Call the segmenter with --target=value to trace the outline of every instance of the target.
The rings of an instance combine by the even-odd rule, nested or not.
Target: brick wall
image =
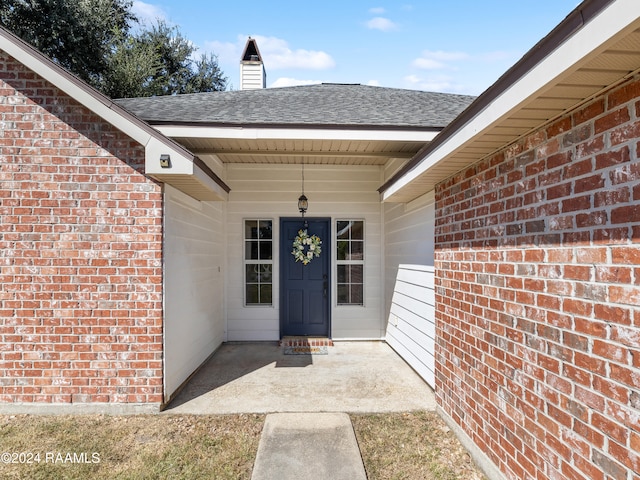
[[[144,176],[144,148],[9,57],[0,52],[0,402],[35,402],[58,403],[80,402],[157,403],[162,402],[162,188]]]
[[[438,404],[510,479],[640,480],[640,235],[640,80],[635,79],[526,137],[491,158],[484,159],[439,185],[436,192],[436,273],[437,314],[436,379]]]

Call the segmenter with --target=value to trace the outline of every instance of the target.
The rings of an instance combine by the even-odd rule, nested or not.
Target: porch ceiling
[[[351,165],[383,165],[391,159],[410,159],[429,142],[423,141],[352,140],[338,139],[239,139],[183,137],[176,140],[208,164],[214,164],[217,160],[224,163],[267,164],[298,164],[302,163],[313,164]]]
[[[636,74],[640,69],[640,19],[630,20],[629,25],[598,45],[563,71],[558,73],[560,60],[548,57],[538,72],[520,82],[516,89],[507,90],[496,100],[486,105],[471,119],[465,118],[466,125],[450,125],[451,129],[445,129],[440,138],[407,164],[403,170],[380,189],[386,202],[407,202],[435,188],[436,184],[471,164],[490,155],[593,98],[604,91]],[[524,97],[517,98],[528,90],[532,93]],[[593,31],[593,37],[598,37],[600,32]],[[568,46],[567,56],[573,55]],[[590,25],[594,30],[597,25]]]

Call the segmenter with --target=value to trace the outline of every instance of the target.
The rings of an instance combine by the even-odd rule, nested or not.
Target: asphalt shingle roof
[[[214,92],[158,97],[119,99],[117,103],[150,124],[185,123],[255,125],[352,126],[419,128],[443,128],[474,100],[472,96],[418,91],[349,84],[320,84],[313,85],[255,90]]]

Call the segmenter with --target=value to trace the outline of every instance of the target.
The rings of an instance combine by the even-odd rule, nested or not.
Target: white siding
[[[389,318],[387,329],[386,341],[395,350],[435,389],[435,305],[434,282],[434,268],[417,265],[400,265],[398,271]]]
[[[164,336],[165,401],[208,356],[221,344],[224,338],[224,290],[223,273],[225,264],[224,247],[224,202],[199,202],[165,184],[165,212],[164,279],[164,303],[165,307]]]
[[[263,63],[242,63],[240,69],[240,79],[241,83],[240,90],[260,89],[265,88],[266,78]]]
[[[434,266],[435,212],[434,192],[430,192],[408,204],[396,203],[384,203],[385,259],[385,310],[388,314],[399,264],[414,264],[430,266]]]
[[[297,200],[301,192],[301,165],[251,165],[229,164],[225,180],[231,188],[227,214],[227,251],[229,266],[227,274],[227,311],[228,330],[227,337],[229,341],[276,340],[280,339],[279,324],[279,217],[296,217],[300,215],[297,209]],[[384,337],[386,318],[382,311],[382,243],[381,206],[377,189],[381,183],[381,169],[377,166],[351,166],[307,165],[305,169],[305,193],[309,200],[308,217],[330,217],[332,221],[331,230],[335,235],[335,220],[340,219],[361,219],[365,221],[365,306],[337,306],[335,284],[335,246],[332,240],[331,336],[335,339],[379,339]],[[243,220],[252,218],[272,219],[274,227],[274,305],[266,307],[244,307],[243,288]]]
[[[385,253],[385,311],[389,318],[385,340],[434,388],[435,309],[433,277],[435,225],[435,210],[434,193],[430,192],[408,204],[388,203],[384,205]]]

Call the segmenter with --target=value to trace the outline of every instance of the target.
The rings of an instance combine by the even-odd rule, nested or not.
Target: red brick
[[[613,263],[618,264],[626,264],[635,265],[640,264],[640,246],[634,245],[628,245],[630,246],[616,247],[611,248]]]
[[[584,195],[576,197],[574,196],[568,199],[562,201],[562,209],[563,213],[584,210],[589,210],[591,207],[591,201],[592,197],[589,195]]]
[[[630,152],[628,146],[625,146],[621,149],[616,151],[612,151],[605,153],[600,154],[596,156],[596,169],[602,169],[621,164],[626,163],[630,161]]]
[[[551,138],[570,130],[572,126],[571,118],[566,117],[557,121],[549,126],[546,130],[546,134],[547,138]]]
[[[450,225],[446,217],[456,214],[457,238],[475,241],[499,235],[491,248],[498,256],[475,259],[472,242],[455,252],[455,244],[436,244],[436,257],[441,256],[448,264],[435,262],[445,270],[454,264],[460,276],[436,271],[447,282],[446,296],[439,297],[450,314],[445,319],[451,325],[438,348],[451,352],[436,374],[442,381],[436,394],[487,454],[504,464],[503,472],[517,472],[513,478],[605,478],[605,474],[631,476],[629,465],[622,463],[633,441],[616,443],[616,450],[607,453],[607,435],[594,426],[585,411],[596,412],[609,422],[622,426],[629,422],[631,405],[640,406],[638,391],[640,355],[632,355],[632,346],[638,342],[633,329],[640,326],[640,316],[636,308],[640,301],[640,249],[632,240],[640,237],[640,224],[635,211],[640,189],[636,185],[640,178],[640,142],[634,138],[638,131],[627,114],[631,104],[640,116],[640,101],[618,104],[605,113],[603,97],[518,142],[499,156],[484,160],[477,168],[489,166],[501,177],[500,198],[491,200],[484,209],[481,201],[490,189],[487,176],[470,183],[464,174],[447,182],[447,188],[455,191],[456,211],[439,210],[436,225]],[[548,462],[522,459],[511,434],[514,421],[525,427]],[[523,399],[524,405],[516,410],[509,399],[501,405],[497,393],[502,383],[508,383],[508,368],[520,369],[519,382],[508,389]],[[501,285],[473,284],[489,273],[506,276]],[[447,394],[458,390],[455,378],[461,378],[465,389],[473,386],[474,396]],[[570,425],[576,436],[562,437],[571,449],[557,442],[564,430],[559,424]],[[626,137],[630,143],[606,152],[609,133],[614,143]],[[502,225],[503,232],[492,231],[490,225]],[[500,460],[500,453],[510,452],[509,460]],[[596,129],[608,131],[607,136],[594,134]],[[569,119],[579,126],[568,131]],[[621,98],[617,88],[609,98]],[[503,199],[499,211],[492,204]],[[535,156],[526,153],[535,144]],[[509,349],[496,349],[497,345],[509,345]],[[551,468],[565,472],[554,476]],[[473,188],[484,193],[474,197]],[[540,170],[541,162],[546,162],[546,170]],[[592,172],[594,167],[607,171]],[[617,429],[612,435],[620,440]],[[549,134],[559,136],[548,141]],[[501,330],[493,325],[508,326]],[[455,368],[453,358],[460,360]],[[546,465],[543,473],[538,465]]]
[[[611,213],[611,224],[628,223],[636,223],[640,222],[640,204],[636,205],[630,205],[614,208]]]
[[[627,107],[623,107],[604,116],[597,119],[594,123],[595,133],[598,134],[622,124],[630,121],[631,118]]]
[[[24,345],[17,345],[25,353],[3,354],[4,360],[16,356],[22,363],[17,373],[29,381],[10,397],[10,402],[70,402],[73,397],[89,401],[110,401],[115,397],[87,390],[79,391],[75,385],[86,385],[86,379],[108,376],[112,371],[106,362],[90,363],[96,359],[90,348],[115,356],[117,345],[109,334],[113,317],[129,317],[132,322],[150,322],[159,326],[161,319],[161,267],[156,262],[161,253],[161,237],[157,228],[161,225],[162,197],[160,186],[143,175],[144,149],[51,86],[3,55],[1,65],[9,65],[16,74],[11,85],[18,85],[27,78],[34,79],[39,88],[38,95],[50,96],[41,103],[57,103],[56,117],[37,105],[28,105],[28,111],[16,103],[13,108],[17,121],[26,113],[32,117],[16,126],[23,131],[3,131],[4,139],[14,138],[13,145],[22,149],[20,157],[15,155],[8,160],[14,164],[12,181],[19,183],[19,194],[1,204],[11,208],[11,215],[1,215],[0,233],[6,225],[11,225],[11,235],[4,235],[3,239],[17,242],[18,254],[10,258],[10,266],[19,269],[34,266],[42,269],[37,276],[17,270],[11,281],[13,298],[0,298],[0,313],[13,303],[12,314],[21,319],[10,327],[23,335],[32,335]],[[111,272],[99,271],[104,264],[92,266],[84,254],[99,251],[100,243],[84,238],[96,223],[114,233],[101,239],[106,252],[117,242],[137,251],[126,251]],[[99,292],[98,281],[118,280],[117,269],[124,273],[119,277],[124,285],[152,285],[134,301],[127,293]],[[154,378],[139,377],[157,398],[162,398],[161,372],[156,370]],[[161,336],[141,339],[153,343],[149,350],[162,350]],[[112,303],[114,309],[96,308],[98,300],[87,303],[88,296]],[[15,92],[1,80],[0,74],[0,85],[5,86],[3,98],[15,97]],[[4,334],[0,346],[16,344],[13,336]],[[73,122],[86,130],[79,134],[63,122]],[[149,184],[148,192],[135,191],[134,184]],[[130,218],[143,214],[146,220],[134,225]],[[151,301],[145,309],[138,308],[137,303],[145,298]],[[36,132],[33,116],[38,113],[38,127],[46,130]],[[4,191],[5,176],[0,176],[0,191]],[[69,157],[80,155],[78,162],[69,162]],[[1,386],[0,397],[5,398],[4,390]],[[88,338],[90,324],[93,336]],[[60,369],[65,369],[62,379]]]
[[[609,298],[611,303],[624,304],[633,306],[637,306],[640,302],[640,287],[629,287],[617,286],[613,285],[609,287]]]
[[[593,342],[592,350],[594,355],[597,355],[605,359],[614,361],[620,363],[627,363],[629,354],[629,349],[616,343],[595,339]]]
[[[639,96],[640,92],[640,82],[636,81],[625,85],[609,94],[607,98],[607,103],[608,109],[612,109],[617,107]]]

